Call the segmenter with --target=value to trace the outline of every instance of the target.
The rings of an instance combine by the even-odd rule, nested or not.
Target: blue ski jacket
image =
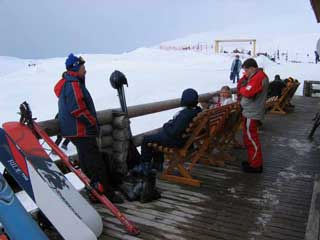
[[[82,137],[97,136],[99,130],[95,107],[91,96],[85,85],[85,81],[77,77],[77,72],[68,71],[63,74],[63,78],[56,84],[54,90],[56,95],[59,99],[58,104],[59,110],[58,114],[59,124],[62,136],[67,137]]]
[[[241,71],[242,63],[240,59],[234,59],[231,66],[231,72],[235,73],[239,73]]]

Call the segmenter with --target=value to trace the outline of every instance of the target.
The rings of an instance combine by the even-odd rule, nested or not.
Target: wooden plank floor
[[[132,240],[143,239],[176,239],[223,239],[227,240],[246,239],[300,240],[304,239],[313,189],[315,174],[320,173],[320,161],[319,157],[320,149],[320,130],[315,134],[315,138],[311,143],[307,138],[315,111],[320,109],[320,98],[295,97],[293,101],[295,111],[284,116],[278,115],[267,115],[260,133],[264,160],[264,173],[260,175],[249,174],[241,172],[240,161],[247,159],[245,150],[235,150],[236,161],[230,162],[223,168],[197,165],[192,173],[204,182],[200,188],[173,184],[166,182],[158,181],[158,186],[162,193],[162,199],[144,205],[138,202],[127,202],[118,206],[125,215],[140,228],[141,234],[136,237],[128,235],[120,223],[105,209],[98,205],[94,205],[102,215],[105,226],[103,235],[98,239],[128,239]]]

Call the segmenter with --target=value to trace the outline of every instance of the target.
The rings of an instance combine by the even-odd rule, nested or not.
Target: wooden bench
[[[274,103],[270,111],[271,113],[278,114],[287,114],[288,110],[288,108],[291,104],[290,102],[296,91],[300,83],[294,83],[290,86],[288,86],[283,89],[281,96],[277,98],[277,99]]]
[[[233,103],[231,104],[216,108],[210,110],[208,114],[209,140],[209,146],[206,157],[200,161],[203,163],[213,165],[224,166],[224,161],[234,159],[228,152],[234,145],[239,143],[235,139],[235,135],[239,128],[241,123],[241,116],[240,105],[237,103]]]
[[[207,127],[208,115],[208,111],[205,110],[197,115],[191,122],[183,135],[186,140],[184,145],[180,148],[171,148],[162,146],[156,143],[149,143],[148,146],[153,147],[157,151],[165,153],[165,159],[168,160],[168,164],[162,173],[160,179],[174,182],[184,184],[195,186],[200,186],[201,181],[193,178],[190,173],[193,167],[206,152],[209,143],[208,138],[208,131]],[[191,163],[187,166],[186,161],[188,161]]]
[[[300,82],[296,82],[292,85],[294,86],[290,94],[290,97],[288,101],[289,103],[289,107],[292,106],[291,103],[291,101],[293,97],[294,96],[296,91],[298,88],[300,84]]]
[[[265,108],[266,112],[270,111],[274,106],[279,97],[277,96],[271,96],[273,97],[269,97],[266,101]]]
[[[159,179],[195,186],[200,186],[201,181],[192,177],[190,173],[195,165],[199,162],[205,164],[211,164],[216,165],[217,161],[221,159],[209,157],[210,149],[217,148],[221,150],[230,145],[233,144],[235,133],[239,128],[241,118],[240,107],[238,103],[235,103],[220,107],[205,110],[198,114],[191,122],[183,135],[186,141],[183,147],[179,148],[171,148],[163,146],[157,143],[149,143],[148,146],[156,150],[165,154],[165,159],[169,162]]]

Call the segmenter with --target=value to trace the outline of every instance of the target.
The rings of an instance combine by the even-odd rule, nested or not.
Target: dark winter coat
[[[279,97],[281,96],[283,88],[287,86],[286,85],[281,79],[279,80],[275,80],[271,82],[270,82],[268,90],[268,97],[278,96]]]
[[[201,112],[201,108],[199,107],[195,107],[193,108],[185,108],[176,114],[173,119],[164,124],[162,130],[165,135],[170,139],[175,142],[177,146],[180,146],[184,144],[184,140],[182,136],[189,124],[196,115]]]
[[[182,136],[189,124],[196,115],[200,112],[201,112],[201,108],[197,106],[196,106],[198,102],[198,95],[194,93],[196,92],[190,91],[185,91],[182,96],[180,105],[185,107],[184,108],[176,114],[171,120],[164,124],[160,132],[160,133],[165,135],[164,138],[170,139],[170,145],[174,145],[178,147],[183,145],[185,141],[186,140],[182,138]]]
[[[59,123],[60,128],[62,136],[67,137],[79,137],[96,136],[98,132],[98,127],[95,107],[92,99],[90,94],[85,85],[85,81],[78,78],[76,72],[69,71],[63,74],[63,78],[57,83],[54,89],[56,94],[59,99],[58,103],[59,111],[58,115]]]

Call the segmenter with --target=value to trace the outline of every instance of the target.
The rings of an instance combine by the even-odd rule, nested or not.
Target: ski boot
[[[161,196],[160,192],[156,189],[156,170],[151,170],[148,174],[144,176],[142,182],[142,186],[140,200],[141,203],[145,203],[149,202],[153,200],[159,199]]]

